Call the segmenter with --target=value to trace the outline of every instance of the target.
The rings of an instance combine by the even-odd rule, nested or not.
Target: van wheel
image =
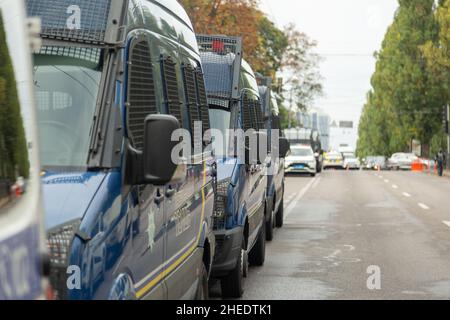
[[[249,254],[249,261],[250,265],[257,266],[263,266],[265,261],[265,257],[266,237],[266,225],[267,224],[263,223],[261,232],[260,233],[257,242]]]
[[[282,228],[284,223],[284,197],[283,197],[279,206],[278,210],[276,214],[275,221],[276,219],[275,223],[277,228]]]
[[[205,265],[202,262],[202,273],[200,279],[199,285],[197,290],[196,299],[197,300],[209,300],[209,289],[208,272]]]
[[[221,279],[221,286],[222,294],[223,298],[241,298],[244,292],[244,277],[248,271],[248,264],[247,253],[245,247],[245,240],[243,239],[242,247],[240,255],[238,259],[236,267],[231,272],[227,277]]]
[[[266,223],[266,240],[268,241],[272,241],[274,236],[274,208],[272,208],[270,214],[269,222],[268,220]]]

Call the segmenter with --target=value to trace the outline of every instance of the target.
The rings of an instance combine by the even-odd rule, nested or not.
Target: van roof
[[[185,10],[180,3],[176,0],[144,0],[147,1],[154,2],[158,4],[160,6],[165,8],[180,19],[181,20],[193,31],[194,29],[192,25],[191,21]]]

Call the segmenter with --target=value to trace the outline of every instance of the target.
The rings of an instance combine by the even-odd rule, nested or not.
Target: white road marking
[[[393,190],[394,189],[398,189],[398,186],[396,185],[392,185]]]
[[[389,183],[389,180],[386,179],[385,181],[384,179],[385,183]]]
[[[450,227],[450,221],[443,221],[443,223],[449,227]]]
[[[286,209],[285,219],[289,218],[288,217],[293,211],[297,205],[298,203],[308,191],[316,181],[316,178],[314,178],[299,192],[297,196],[290,204]]]
[[[403,195],[404,196],[408,198],[411,198],[411,195],[408,193],[404,192]]]
[[[422,203],[418,203],[419,207],[420,207],[425,210],[430,210],[430,208],[426,205]]]
[[[313,190],[314,189],[317,187],[321,180],[321,177],[319,177],[314,183],[312,186]]]

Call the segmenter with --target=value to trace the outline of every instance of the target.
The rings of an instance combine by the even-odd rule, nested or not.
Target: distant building
[[[344,145],[356,151],[356,146],[357,142],[355,137],[357,137],[357,129],[353,121],[340,121],[332,120],[330,127],[330,148],[337,151]]]
[[[328,150],[330,146],[330,117],[325,113],[319,109],[314,109],[307,113],[298,113],[297,117],[300,124],[304,128],[315,130],[319,132],[321,140],[323,150]]]

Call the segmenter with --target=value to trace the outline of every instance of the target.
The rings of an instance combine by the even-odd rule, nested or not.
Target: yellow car
[[[324,154],[323,169],[345,169],[345,166],[343,157],[340,153],[336,152],[332,152]]]

